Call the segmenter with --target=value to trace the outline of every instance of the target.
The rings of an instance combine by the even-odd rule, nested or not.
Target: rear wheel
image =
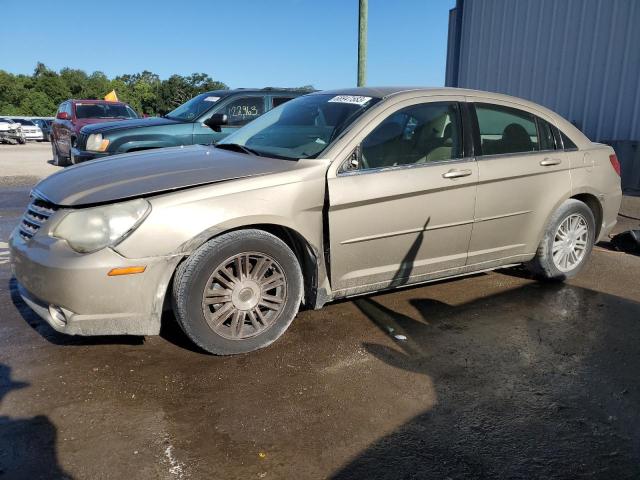
[[[561,281],[576,276],[584,266],[592,250],[595,239],[595,220],[591,209],[584,203],[574,199],[569,199],[562,204],[552,217],[534,258],[527,266],[538,278]]]
[[[201,348],[215,354],[224,355],[248,352],[268,346],[284,333],[297,313],[302,299],[302,273],[296,256],[282,240],[266,232],[258,230],[242,230],[225,234],[206,243],[181,264],[175,275],[173,293],[174,310],[178,322],[188,337]]]

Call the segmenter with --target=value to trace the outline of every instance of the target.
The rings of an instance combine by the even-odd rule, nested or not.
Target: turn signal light
[[[135,274],[143,273],[146,269],[146,266],[132,266],[134,267],[129,267],[113,268],[108,272],[108,276],[115,276]]]
[[[620,177],[621,175],[621,167],[618,159],[616,154],[611,154],[609,157],[611,163],[613,168]]]

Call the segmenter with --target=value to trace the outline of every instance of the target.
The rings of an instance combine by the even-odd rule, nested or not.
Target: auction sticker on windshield
[[[343,103],[353,104],[362,106],[363,105],[370,101],[372,97],[363,96],[343,95],[338,95],[329,100],[328,102]]]
[[[219,100],[220,98],[221,97],[213,96],[209,96],[205,98],[204,101],[209,102],[215,102]]]

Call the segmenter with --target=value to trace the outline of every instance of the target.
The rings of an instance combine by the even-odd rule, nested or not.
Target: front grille
[[[75,143],[73,146],[80,150],[84,150],[86,146],[86,143],[88,136],[87,134],[79,133],[76,139],[75,138]]]
[[[54,205],[33,195],[31,201],[21,220],[19,227],[19,232],[21,237],[26,240],[30,240],[41,227],[58,208]]]

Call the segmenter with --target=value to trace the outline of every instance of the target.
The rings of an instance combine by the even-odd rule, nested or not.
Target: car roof
[[[246,88],[224,89],[208,91],[198,95],[213,95],[222,97],[240,93],[291,93],[303,95],[313,92],[313,90],[303,90],[298,88],[276,87],[266,87],[264,88]]]
[[[498,93],[469,89],[451,87],[387,86],[382,87],[356,87],[340,89],[317,91],[312,94],[320,94],[343,95],[365,96],[382,99],[401,94],[445,95],[482,97],[488,100],[492,99],[497,100],[508,101],[528,106],[532,108],[541,109],[545,108],[540,105],[521,98]]]
[[[553,119],[557,127],[566,134],[581,148],[590,144],[590,140],[572,124],[557,113],[541,105],[525,99],[504,94],[477,90],[449,87],[399,87],[390,86],[386,87],[358,87],[320,91],[313,92],[312,95],[324,94],[335,95],[345,95],[364,96],[382,99],[393,97],[399,100],[411,98],[417,95],[432,96],[460,96],[473,97],[477,101],[486,101],[490,102],[496,100],[511,103],[517,106],[524,107],[537,113],[542,113]]]
[[[326,90],[313,92],[313,94],[345,95],[364,96],[375,98],[384,98],[397,93],[414,91],[418,90],[431,91],[436,89],[421,87],[404,87],[384,86],[382,87],[355,87],[340,89]]]
[[[118,101],[113,101],[94,99],[70,99],[66,101],[68,101],[73,103],[100,104],[113,104],[128,105],[124,102]]]

